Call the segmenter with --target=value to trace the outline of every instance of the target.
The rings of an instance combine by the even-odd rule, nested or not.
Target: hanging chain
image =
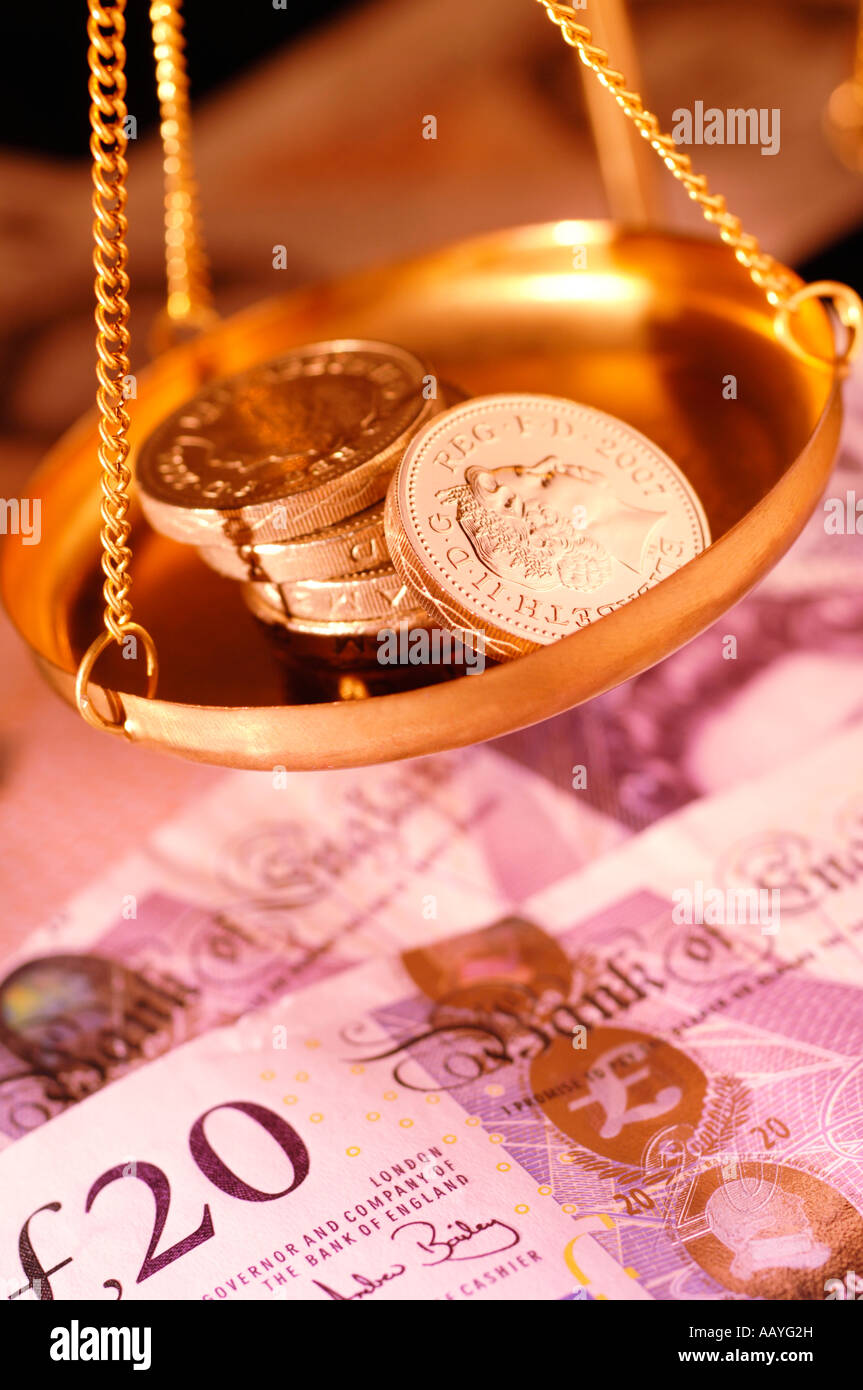
[[[555,0],[538,0],[568,45],[576,49],[581,60],[611,93],[617,103],[662,160],[669,171],[683,185],[691,199],[697,203],[707,221],[718,226],[722,240],[734,249],[737,260],[746,267],[754,283],[765,292],[771,305],[775,307],[798,287],[798,279],[770,255],[762,251],[756,238],[744,232],[740,220],[728,211],[723,195],[710,195],[706,176],[694,174],[689,156],[679,149],[670,135],[662,134],[657,116],[645,108],[639,93],[627,89],[624,75],[610,66],[608,53],[593,44],[591,30],[577,22],[572,8]]]
[[[106,610],[104,623],[116,642],[122,641],[122,628],[131,619],[128,567],[132,555],[129,549],[128,492],[131,476],[127,462],[129,421],[124,386],[130,374],[127,251],[125,101],[123,3],[115,5],[90,4],[89,37],[91,140],[94,226],[95,308],[100,447],[103,497],[102,506]]]
[[[188,79],[185,62],[181,0],[152,0],[150,12],[160,110],[165,190],[165,239],[167,286],[167,305],[156,330],[157,347],[166,346],[177,340],[184,329],[196,331],[210,326],[217,318],[213,305],[208,268],[198,210],[198,190],[191,157],[191,129]]]
[[[112,642],[124,647],[124,655],[136,652],[139,639],[146,650],[149,695],[154,694],[157,669],[155,650],[151,637],[132,618],[129,567],[132,556],[128,543],[131,527],[128,517],[130,483],[127,390],[130,371],[126,196],[126,153],[125,0],[89,0],[88,51],[94,224],[95,307],[99,427],[98,457],[101,475],[102,558],[105,631],[92,644],[79,665],[76,682],[76,700],[82,716],[99,728],[123,728],[122,702],[114,692],[105,691],[113,722],[108,723],[95,710],[88,696],[89,681],[97,659]]]
[[[645,108],[640,94],[627,88],[624,75],[611,67],[607,52],[593,44],[591,30],[578,22],[571,6],[552,0],[538,0],[551,22],[559,28],[565,42],[577,51],[581,60],[611,93],[619,106],[662,160],[668,170],[684,187],[707,221],[717,226],[722,240],[734,250],[736,258],[747,270],[754,284],[765,292],[769,304],[781,312],[776,326],[805,358],[824,364],[824,360],[801,347],[788,328],[788,316],[810,298],[830,298],[841,321],[849,329],[849,340],[842,354],[831,360],[830,364],[839,367],[848,363],[860,347],[863,304],[852,289],[836,282],[822,282],[801,288],[797,277],[773,257],[763,251],[756,237],[744,232],[740,219],[728,212],[724,196],[710,193],[706,176],[694,174],[689,156],[679,149],[671,136],[661,133],[657,116]]]

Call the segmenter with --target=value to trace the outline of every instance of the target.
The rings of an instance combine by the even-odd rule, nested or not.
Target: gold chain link
[[[81,714],[97,727],[122,728],[122,707],[117,694],[107,692],[113,722],[106,722],[94,709],[87,693],[94,662],[111,642],[122,645],[130,635],[144,644],[151,695],[155,688],[155,650],[150,636],[132,620],[129,534],[129,418],[126,403],[130,367],[129,354],[126,189],[127,163],[125,49],[125,0],[89,0],[88,52],[94,224],[95,307],[99,426],[98,456],[102,487],[101,528],[105,632],[96,639],[81,661],[76,682],[76,700]]]
[[[765,292],[769,303],[777,307],[798,288],[799,282],[795,276],[761,248],[756,238],[744,232],[740,220],[728,211],[724,196],[710,194],[706,176],[694,174],[689,157],[676,146],[671,135],[662,134],[657,116],[645,108],[640,95],[628,89],[624,75],[610,66],[608,53],[593,44],[591,31],[579,23],[572,8],[555,0],[538,0],[552,22],[559,28],[566,43],[576,49],[581,60],[611,93],[617,103],[662,160],[668,170],[685,188],[690,198],[698,204],[706,220],[718,227],[722,240],[733,248],[737,259],[748,271],[753,282]]]
[[[125,0],[107,5],[91,0],[88,24],[90,75],[89,79],[94,226],[95,308],[100,448],[98,453],[102,476],[103,566],[106,577],[103,591],[106,602],[105,626],[118,643],[122,640],[122,627],[131,619],[128,568],[132,556],[127,544],[130,528],[128,519],[130,471],[127,463],[129,422],[124,384],[130,373],[129,355],[126,190],[125,76],[124,65]]]
[[[216,321],[198,209],[199,195],[192,162],[189,87],[184,54],[183,25],[180,0],[153,0],[150,11],[160,109],[165,189],[165,231],[167,304],[156,331],[157,347],[169,346],[185,329],[198,330],[206,328]]]

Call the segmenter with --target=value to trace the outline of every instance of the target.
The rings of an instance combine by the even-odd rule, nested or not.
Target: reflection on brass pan
[[[395,694],[453,680],[465,673],[458,667],[383,666],[377,663],[372,653],[359,651],[352,660],[347,659],[347,651],[337,658],[324,655],[322,659],[312,660],[307,653],[301,654],[290,644],[282,656],[287,690],[311,704],[351,701]]]
[[[507,658],[538,649],[580,629],[638,597],[702,552],[710,543],[709,525],[701,502],[681,470],[651,441],[618,419],[570,400],[541,395],[515,394],[475,398],[428,423],[414,436],[391,484],[385,510],[385,528],[392,561],[417,601],[445,626],[482,630],[491,653]]]
[[[409,634],[430,628],[430,619],[423,611],[411,611],[397,619],[323,623],[290,618],[258,600],[251,609],[266,628],[272,647],[285,673],[286,693],[292,698],[314,703],[362,699],[405,691],[455,678],[464,673],[464,666],[456,662],[451,665],[426,666],[382,664],[379,659],[382,633]]]
[[[367,340],[336,340],[303,347],[207,386],[167,417],[143,442],[135,466],[143,509],[154,528],[180,542],[230,546],[283,540],[325,527],[382,499],[390,474],[413,430],[444,407],[442,397],[425,397],[433,377],[425,363],[399,347]]]

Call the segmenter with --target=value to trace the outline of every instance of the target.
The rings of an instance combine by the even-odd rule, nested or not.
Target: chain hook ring
[[[833,281],[817,281],[802,286],[783,301],[777,309],[775,321],[776,334],[799,356],[812,365],[831,368],[841,374],[845,374],[863,346],[863,302],[849,285]],[[843,350],[832,357],[824,357],[812,352],[801,344],[793,329],[792,318],[806,302],[813,298],[830,300],[840,322],[848,331],[848,340]]]
[[[89,693],[90,682],[96,662],[109,645],[116,640],[110,632],[104,630],[91,644],[85,653],[78,667],[75,683],[75,699],[79,713],[93,727],[102,732],[125,733],[126,715],[120,695],[111,689],[100,687],[108,703],[111,718],[107,719],[96,710]],[[123,641],[129,635],[142,642],[146,656],[147,684],[146,699],[154,698],[158,682],[158,658],[155,643],[150,634],[138,622],[129,622],[122,629]]]

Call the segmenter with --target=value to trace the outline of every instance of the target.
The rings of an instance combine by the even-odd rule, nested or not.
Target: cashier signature
[[[447,1224],[447,1230],[454,1234],[438,1236],[435,1226],[428,1221],[410,1221],[392,1231],[391,1239],[413,1227],[420,1227],[427,1235],[414,1237],[418,1249],[427,1254],[442,1252],[439,1258],[423,1262],[429,1267],[451,1261],[455,1262],[487,1257],[511,1248],[520,1242],[520,1234],[512,1227],[496,1218],[472,1226],[462,1219]],[[475,1248],[465,1253],[459,1249],[483,1234],[493,1230],[498,1233],[505,1232],[508,1238],[501,1244],[493,1243],[499,1239],[499,1233],[491,1237],[492,1243],[487,1240],[479,1240],[480,1248]]]
[[[333,1300],[343,1301],[360,1300],[369,1296],[374,1293],[385,1284],[403,1275],[407,1268],[403,1265],[394,1265],[391,1270],[375,1278],[356,1273],[351,1274],[351,1278],[358,1287],[353,1292],[346,1294],[340,1293],[329,1286],[316,1280],[312,1281]]]

